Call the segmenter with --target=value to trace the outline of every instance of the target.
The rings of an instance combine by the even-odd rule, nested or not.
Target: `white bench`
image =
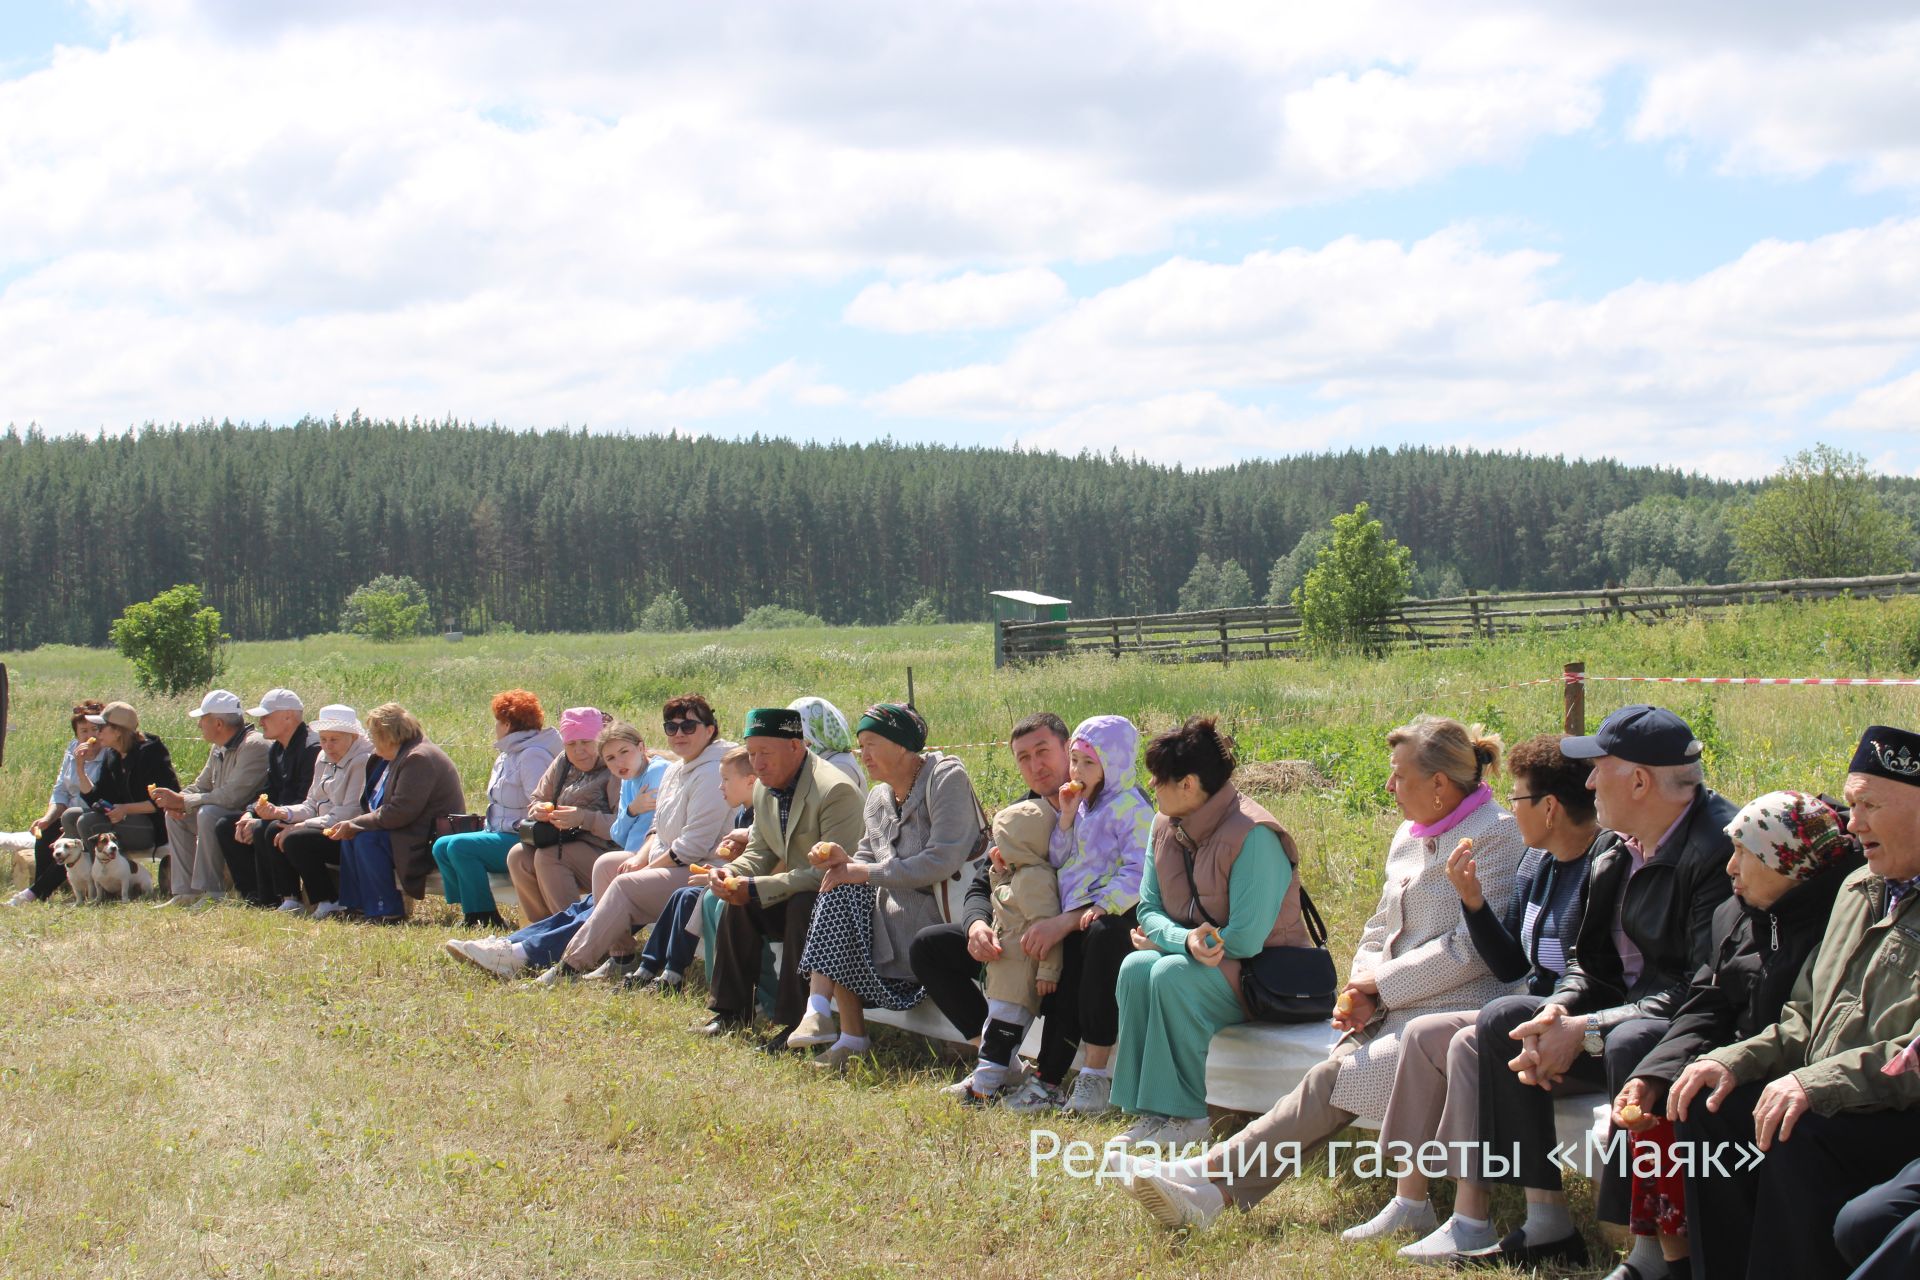
[[[1210,1043],[1206,1073],[1206,1097],[1210,1105],[1226,1110],[1261,1114],[1296,1085],[1309,1069],[1324,1059],[1339,1037],[1327,1023],[1281,1025],[1243,1024],[1221,1030]],[[1607,1099],[1597,1091],[1556,1095],[1554,1105],[1557,1135],[1562,1142],[1579,1144],[1584,1134],[1604,1122]],[[1355,1126],[1377,1130],[1380,1119],[1362,1117]]]
[[[489,873],[491,890],[497,904],[519,907],[517,895],[510,877],[502,873]],[[436,870],[427,875],[425,887],[427,893],[445,898],[444,884]]]

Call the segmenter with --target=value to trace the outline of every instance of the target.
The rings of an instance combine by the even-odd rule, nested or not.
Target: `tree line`
[[[1736,555],[1728,514],[1753,501],[1757,489],[1666,469],[1444,449],[1376,449],[1191,470],[1110,456],[1065,457],[1012,450],[525,432],[453,422],[376,422],[359,416],[273,428],[210,422],[80,438],[9,429],[0,439],[0,650],[54,643],[102,644],[123,608],[178,583],[196,583],[237,641],[333,632],[351,593],[381,574],[406,575],[425,587],[435,627],[560,631],[633,629],[660,597],[677,592],[676,623],[726,627],[769,605],[843,623],[985,618],[990,590],[1021,587],[1069,597],[1078,616],[1174,609],[1203,554],[1212,573],[1266,594],[1282,561],[1312,567],[1295,549],[1362,501],[1412,556],[1415,593],[1463,584],[1482,589],[1590,587],[1639,575],[1723,580]],[[1920,510],[1920,482],[1875,479],[1881,500],[1904,519]]]

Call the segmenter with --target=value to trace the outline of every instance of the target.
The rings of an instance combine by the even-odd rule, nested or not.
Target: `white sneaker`
[[[1132,1179],[1126,1188],[1160,1225],[1170,1229],[1205,1229],[1226,1208],[1226,1199],[1221,1190],[1212,1186],[1196,1186],[1151,1172]]]
[[[201,895],[191,893],[175,894],[168,899],[155,905],[154,910],[173,908],[177,909],[189,907],[201,900]]]
[[[1104,1114],[1114,1109],[1111,1099],[1112,1079],[1110,1074],[1091,1075],[1083,1070],[1076,1078],[1071,1094],[1063,1109],[1070,1114],[1085,1116]]]
[[[966,1077],[955,1083],[942,1087],[939,1091],[941,1096],[964,1102],[972,1094],[974,1078],[970,1072]]]
[[[1499,1242],[1499,1236],[1490,1223],[1483,1227],[1469,1227],[1461,1225],[1456,1217],[1451,1217],[1423,1239],[1399,1249],[1396,1254],[1406,1261],[1425,1266],[1450,1267],[1467,1251],[1489,1247]]]
[[[1170,1162],[1155,1157],[1132,1154],[1116,1142],[1108,1144],[1101,1171],[1105,1177],[1119,1180],[1123,1186],[1129,1185],[1134,1178],[1155,1175],[1195,1186],[1207,1185],[1213,1182],[1206,1172],[1206,1153]]]
[[[1370,1220],[1342,1231],[1341,1238],[1345,1243],[1353,1244],[1408,1233],[1424,1237],[1436,1230],[1438,1224],[1431,1200],[1421,1200],[1417,1206],[1410,1206],[1396,1195]]]
[[[1147,1114],[1140,1114],[1133,1125],[1119,1135],[1117,1140],[1131,1146],[1156,1143],[1159,1131],[1171,1121],[1169,1117]]]
[[[996,1097],[997,1103],[1008,1110],[1025,1113],[1059,1110],[1063,1107],[1065,1099],[1059,1090],[1043,1081],[1036,1074],[1026,1073],[1009,1082]]]
[[[311,918],[315,920],[323,920],[346,910],[336,901],[326,901],[315,904]]]
[[[303,909],[304,905],[299,898],[287,897],[278,906],[277,911],[284,913],[300,913]]]
[[[1205,1148],[1210,1138],[1211,1125],[1205,1116],[1193,1118],[1169,1118],[1148,1140],[1163,1149],[1170,1160],[1182,1154],[1190,1147]]]
[[[30,888],[24,888],[6,900],[5,905],[11,907],[23,906],[37,901],[37,897]]]
[[[443,946],[449,953],[502,979],[514,979],[527,967],[518,954],[513,944],[506,939],[494,937],[469,940],[449,939]]]
[[[592,982],[620,982],[640,967],[638,956],[616,957],[609,956],[601,965],[581,976],[581,980]]]

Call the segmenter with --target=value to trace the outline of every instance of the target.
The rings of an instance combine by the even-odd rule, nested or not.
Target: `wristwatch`
[[[1598,1014],[1588,1014],[1582,1042],[1585,1051],[1589,1056],[1600,1057],[1604,1049],[1604,1042],[1600,1029]]]

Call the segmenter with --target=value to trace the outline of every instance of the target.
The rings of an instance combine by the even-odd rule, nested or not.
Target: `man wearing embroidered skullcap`
[[[745,1028],[752,1020],[764,940],[783,943],[774,1014],[780,1028],[768,1047],[781,1050],[805,1011],[807,990],[798,970],[822,873],[808,861],[808,852],[819,842],[855,848],[864,830],[862,792],[842,770],[808,750],[801,713],[787,708],[762,708],[749,711],[742,738],[756,779],[751,834],[744,852],[710,877],[709,888],[725,903],[716,934],[716,954],[710,958],[710,1021],[698,1029],[704,1035],[721,1035]]]
[[[1667,1104],[1681,1144],[1733,1153],[1733,1144],[1753,1143],[1767,1154],[1763,1164],[1724,1175],[1712,1167],[1688,1180],[1689,1230],[1697,1272],[1710,1276],[1845,1277],[1853,1263],[1877,1244],[1840,1214],[1850,1199],[1895,1176],[1920,1148],[1920,1074],[1909,1063],[1920,1007],[1920,734],[1877,724],[1864,731],[1845,780],[1850,832],[1860,842],[1867,864],[1842,882],[1822,943],[1804,967],[1776,1024],[1696,1061],[1676,1081]]]

